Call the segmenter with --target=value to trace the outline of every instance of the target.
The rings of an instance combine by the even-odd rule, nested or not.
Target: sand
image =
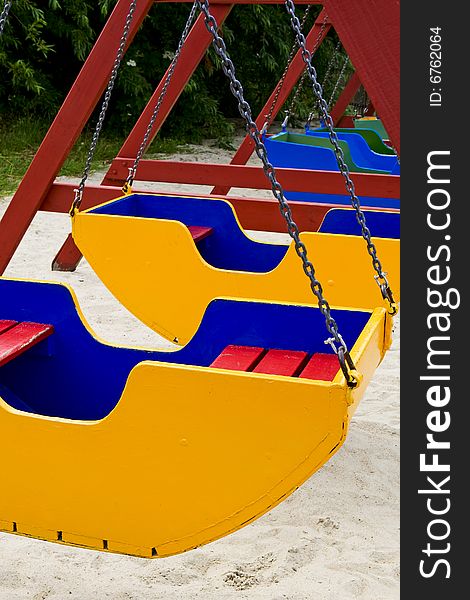
[[[295,493],[275,509],[254,523],[223,539],[183,555],[153,561],[88,551],[0,533],[0,600],[101,600],[194,599],[307,600],[395,600],[399,598],[399,322],[397,318],[393,346],[377,371],[351,424],[349,435],[342,449]],[[42,213],[35,218],[5,275],[67,282],[75,289],[87,319],[98,334],[111,342],[165,347],[169,343],[148,330],[117,303],[83,260],[75,273],[50,272],[51,260],[70,229],[68,216]],[[192,154],[174,155],[175,159],[226,162],[231,152],[205,147],[194,147]],[[267,240],[284,240],[283,234],[257,234],[257,238]],[[209,191],[200,187],[171,186],[172,190]],[[8,198],[0,201],[0,216],[8,205]],[[247,190],[236,190],[236,194],[255,195]],[[99,182],[100,173],[92,177]],[[159,184],[161,190],[170,188]]]

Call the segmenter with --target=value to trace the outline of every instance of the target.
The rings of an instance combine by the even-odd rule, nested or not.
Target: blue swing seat
[[[0,367],[0,450],[2,457],[2,492],[0,496],[0,531],[76,546],[149,558],[166,556],[190,550],[228,534],[253,521],[291,494],[338,450],[346,438],[349,422],[369,381],[390,344],[391,322],[384,308],[366,311],[333,311],[357,369],[359,386],[349,388],[335,356],[324,343],[326,335],[324,319],[318,308],[225,299],[212,301],[194,338],[182,350],[158,351],[111,346],[96,339],[83,321],[70,289],[59,284],[0,279],[0,319],[7,328],[14,322],[46,326],[51,335],[29,346]]]
[[[228,345],[236,345],[305,352],[310,354],[326,352],[323,316],[317,308],[300,306],[218,299],[210,303],[197,333],[186,346],[175,351],[157,351],[111,346],[96,339],[82,321],[69,289],[61,284],[0,279],[0,318],[4,320],[44,324],[54,331],[51,335],[0,368],[0,398],[14,408],[39,415],[86,421],[102,419],[109,415],[119,401],[131,370],[142,361],[149,361],[203,367],[209,367]],[[371,316],[371,311],[334,310],[334,314],[348,347],[352,347]]]
[[[386,155],[380,154],[373,151],[362,136],[357,133],[349,133],[337,132],[338,139],[347,142],[350,149],[352,158],[357,165],[366,169],[373,169],[387,171],[394,175],[400,174],[400,166],[396,156]],[[328,132],[312,130],[307,130],[306,134],[314,137],[329,138]]]
[[[275,167],[297,169],[309,169],[333,171],[339,171],[333,149],[328,147],[320,148],[304,143],[312,140],[313,136],[302,134],[285,133],[267,136],[264,140],[269,160]],[[351,201],[349,195],[335,194],[325,194],[305,192],[297,192],[285,190],[285,195],[288,200],[303,202],[330,203],[349,206]],[[372,208],[400,209],[400,199],[360,196],[361,206]],[[355,172],[386,173],[383,171],[365,169],[355,166]],[[339,142],[343,149],[348,145],[343,140]],[[354,169],[350,169],[352,173]]]

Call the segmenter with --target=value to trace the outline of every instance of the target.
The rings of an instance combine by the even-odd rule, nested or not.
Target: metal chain
[[[300,80],[298,84],[288,110],[286,112],[286,116],[282,124],[283,128],[287,127],[288,121],[291,115],[294,111],[294,109],[304,85],[307,74],[306,69],[304,69]],[[322,38],[322,36],[328,22],[328,16],[325,12],[325,14],[319,33],[314,46],[312,50],[312,55],[314,55],[318,49]],[[294,44],[297,49],[297,43],[295,40]]]
[[[336,95],[336,93],[340,84],[342,80],[347,67],[349,63],[349,56],[346,55],[344,61],[333,90],[331,94],[330,98],[327,104],[328,108],[328,110],[331,106],[332,102]]]
[[[323,289],[315,274],[315,270],[307,255],[307,248],[300,238],[300,234],[297,224],[293,221],[292,213],[281,186],[277,180],[274,168],[268,159],[266,148],[261,138],[260,132],[253,118],[250,105],[245,99],[242,85],[236,77],[235,67],[229,55],[223,38],[219,35],[217,23],[210,11],[208,0],[198,0],[199,7],[204,16],[206,28],[212,36],[214,49],[221,60],[223,70],[230,82],[230,88],[232,93],[237,100],[239,112],[245,121],[247,131],[254,143],[256,153],[262,163],[264,171],[271,185],[272,192],[279,204],[281,214],[286,222],[289,235],[295,241],[295,249],[302,262],[303,269],[310,282],[311,289],[318,301],[318,306],[325,319],[326,327],[331,336],[326,342],[330,344],[338,356],[341,368],[350,387],[355,387],[359,384],[354,364],[350,356],[346,345],[338,330],[338,326],[330,311],[330,306],[323,295]]]
[[[192,7],[184,28],[183,32],[179,41],[177,49],[168,69],[164,84],[154,109],[132,167],[129,168],[129,174],[125,183],[122,189],[124,193],[130,193],[139,163],[147,147],[156,119],[158,115],[176,67],[184,44],[191,28],[195,16],[198,9],[197,0],[195,0]]]
[[[335,64],[337,55],[341,46],[341,40],[338,40],[338,41],[334,49],[327,66],[327,70],[326,71],[323,79],[321,83],[323,89],[325,85],[329,78],[334,65]]]
[[[370,101],[364,87],[361,85],[358,92],[353,100],[352,104],[354,108],[354,116],[357,118],[359,115],[362,119],[366,113],[368,109]]]
[[[5,0],[3,8],[1,13],[0,14],[0,37],[3,33],[3,32],[8,16],[10,9],[12,5],[12,0]]]
[[[363,88],[363,101],[362,112],[362,116],[365,116],[369,108],[370,100],[370,99],[364,87]]]
[[[338,40],[328,63],[326,71],[321,84],[323,91],[325,85],[329,78],[334,64],[335,64],[337,55],[341,46],[341,42],[342,41]],[[311,123],[315,115],[315,110],[319,111],[318,103],[315,99],[315,108],[311,110],[307,118],[305,128],[307,132],[310,128]],[[303,75],[307,76],[307,70],[306,68]]]
[[[316,71],[312,64],[312,57],[306,46],[305,38],[300,28],[300,23],[295,13],[295,6],[293,0],[285,0],[286,9],[290,16],[293,29],[305,63],[320,110],[320,114],[328,131],[330,140],[333,147],[339,169],[345,181],[345,185],[351,199],[351,203],[356,212],[356,219],[361,228],[362,235],[366,242],[368,252],[371,257],[374,269],[377,273],[374,277],[381,291],[383,297],[389,304],[389,314],[396,314],[397,307],[385,273],[378,257],[375,245],[372,241],[370,231],[366,225],[366,218],[361,209],[360,202],[355,192],[355,187],[350,175],[349,169],[346,164],[343,151],[339,143],[339,139],[335,130],[333,121],[329,113],[326,102],[323,97],[323,90],[317,79]]]
[[[272,118],[274,110],[276,106],[287,75],[290,68],[292,62],[297,52],[297,44],[295,40],[294,40],[284,71],[280,80],[278,83],[274,97],[267,115],[266,116],[266,120],[261,132],[263,135],[266,132],[271,123]],[[308,5],[303,16],[301,23],[301,28],[303,29],[310,12],[312,5]]]
[[[92,162],[107,110],[122,58],[123,57],[129,34],[131,22],[136,8],[137,0],[131,0],[122,35],[106,90],[98,119],[93,135],[85,165],[83,175],[78,188],[74,190],[75,196],[70,212],[72,217],[79,209],[83,198],[84,187],[90,172]]]

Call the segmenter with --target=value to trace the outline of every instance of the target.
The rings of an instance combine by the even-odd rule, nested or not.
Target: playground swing
[[[296,168],[334,171],[339,169],[327,133],[311,131],[304,134],[284,131],[266,138],[266,143],[268,155],[275,166],[287,168]],[[395,157],[375,155],[367,146],[362,137],[354,134],[344,134],[338,133],[338,137],[349,171],[357,173],[399,174],[399,165]]]
[[[366,128],[366,114],[369,108],[370,101],[364,88],[361,86],[359,91],[356,95],[356,98],[359,94],[359,99],[354,99],[352,103],[355,113],[352,121],[354,124],[354,120],[363,119],[364,127],[336,127],[335,130],[339,135],[352,134],[357,140],[357,136],[362,137],[371,151],[380,155],[391,155],[396,157],[396,152],[391,146],[385,143],[380,135],[372,128]],[[306,133],[324,133],[328,131],[325,127],[310,129],[308,122],[306,128]]]
[[[331,171],[338,170],[337,161],[330,143],[328,131],[324,128],[311,129],[310,125],[313,114],[313,110],[309,115],[305,128],[305,134],[292,133],[287,130],[288,121],[294,109],[299,90],[303,84],[303,76],[299,84],[282,125],[282,132],[268,137],[265,142],[271,162],[278,167],[326,170]],[[347,166],[351,172],[368,173],[399,174],[400,166],[396,156],[389,156],[389,151],[383,156],[374,151],[367,143],[366,139],[355,131],[336,130]],[[329,107],[343,78],[345,69],[349,63],[349,58],[346,54],[327,106]],[[330,73],[335,56],[339,53],[339,41],[329,62],[322,86],[322,90]],[[386,146],[380,138],[380,145]]]
[[[110,346],[97,340],[84,322],[71,290],[60,284],[0,279],[0,451],[10,459],[3,464],[0,503],[0,530],[71,545],[146,557],[166,556],[188,550],[235,531],[282,501],[338,450],[347,435],[349,421],[373,373],[390,344],[391,317],[384,307],[371,310],[336,310],[334,319],[304,247],[301,259],[318,301],[318,307],[220,299],[212,302],[196,335],[186,347],[171,353]],[[198,3],[224,65],[232,66],[206,0]],[[384,276],[378,276],[393,313],[393,299]],[[284,211],[297,243],[302,247],[287,204]],[[328,329],[330,350],[326,354],[321,329],[323,319]],[[263,147],[256,128],[252,132],[261,152]],[[284,198],[273,171],[273,186]],[[131,1],[128,24],[137,1]]]
[[[227,201],[149,194],[130,194],[133,180],[172,73],[171,67],[126,183],[124,196],[84,211],[79,210],[86,174],[77,191],[72,212],[72,232],[74,241],[100,279],[119,301],[142,322],[168,339],[184,345],[196,332],[208,304],[217,297],[234,297],[296,303],[310,303],[310,286],[301,271],[296,268],[296,245],[259,243],[249,238],[241,227],[232,206]],[[365,309],[377,306],[377,290],[375,282],[368,274],[370,256],[364,252],[362,234],[355,211],[343,211],[325,220],[325,231],[302,233],[301,238],[309,252],[315,253],[315,262],[319,277],[328,282],[330,302],[335,306]],[[389,267],[389,280],[394,289],[399,288],[399,241],[395,238],[398,229],[392,225],[397,215],[387,214],[382,220],[381,232],[394,229],[394,233],[375,240],[377,248]],[[191,11],[173,60],[174,69],[194,15]],[[357,284],[353,291],[350,284],[351,264]]]
[[[367,169],[382,170],[391,174],[399,174],[400,170],[400,166],[396,155],[393,149],[386,145],[377,133],[371,129],[335,128],[338,138],[348,144],[352,159],[359,167]],[[310,120],[308,120],[305,129],[305,133],[315,137],[328,138],[328,132],[326,128],[322,128],[310,129]]]
[[[308,169],[338,170],[336,159],[328,139],[328,130],[324,127],[310,129],[310,123],[314,113],[310,113],[305,128],[305,134],[292,133],[287,130],[289,119],[293,113],[305,79],[306,71],[304,71],[288,108],[282,126],[282,132],[265,138],[265,142],[270,160],[277,167]],[[386,145],[374,130],[335,128],[350,171],[355,172],[398,174],[400,168],[393,149]],[[332,202],[345,205],[349,204],[349,196],[286,191],[286,197],[290,200],[306,202]],[[362,200],[365,207],[399,209],[399,199],[367,197]],[[322,89],[328,79],[340,45],[339,40],[330,59],[322,84]],[[330,99],[330,104],[344,72],[344,67],[349,63],[347,55]],[[274,105],[280,94],[276,94],[265,124],[270,123]],[[293,55],[291,51],[286,68],[286,73]],[[313,140],[307,136],[314,136]],[[266,124],[263,133],[267,130]]]
[[[364,169],[370,169],[395,175],[400,173],[400,167],[396,155],[383,154],[377,153],[370,148],[363,136],[355,132],[342,132],[336,129],[339,140],[347,143],[351,156],[359,168]],[[315,138],[328,139],[328,132],[314,130],[310,130],[305,133]]]

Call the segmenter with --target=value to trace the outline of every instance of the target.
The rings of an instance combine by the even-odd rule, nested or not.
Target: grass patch
[[[14,193],[31,162],[48,129],[48,124],[37,119],[25,118],[9,121],[4,118],[0,118],[0,197]],[[92,131],[86,131],[81,135],[61,169],[60,174],[71,177],[77,177],[77,183],[83,172],[92,136]],[[124,138],[105,132],[101,134],[92,165],[92,172],[106,169],[110,162],[117,154],[123,142]],[[183,142],[169,138],[161,139],[157,137],[149,148],[149,154],[161,154],[168,155],[178,152],[191,152],[192,150]]]

